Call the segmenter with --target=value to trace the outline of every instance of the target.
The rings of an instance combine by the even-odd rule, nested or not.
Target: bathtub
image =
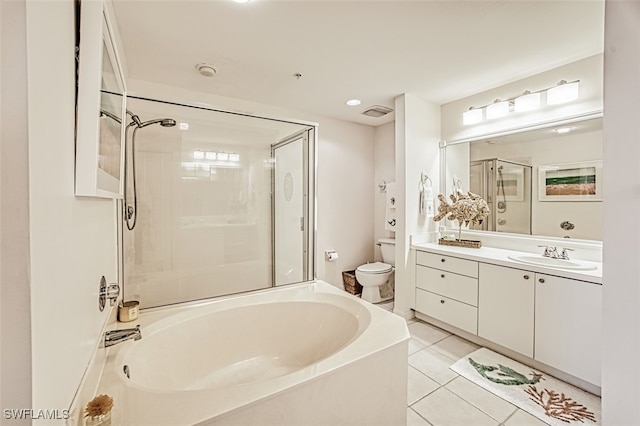
[[[126,342],[110,348],[97,394],[107,393],[115,399],[111,423],[119,425],[297,425],[406,425],[407,357],[409,333],[403,319],[320,281],[316,281],[185,306],[144,311],[136,323],[141,325],[142,340]],[[118,324],[118,328],[126,328],[131,324]]]

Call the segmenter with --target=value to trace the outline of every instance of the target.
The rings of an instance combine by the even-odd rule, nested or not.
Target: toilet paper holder
[[[328,261],[334,261],[338,259],[339,257],[337,251],[333,250],[328,250],[326,251],[325,252],[325,260]]]

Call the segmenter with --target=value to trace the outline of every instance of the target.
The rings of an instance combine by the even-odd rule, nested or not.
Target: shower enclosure
[[[480,224],[471,226],[471,229],[513,233],[531,234],[531,212],[532,190],[531,177],[532,169],[530,165],[494,158],[470,162],[470,191],[483,197],[489,205],[492,213]]]
[[[153,307],[266,288],[313,279],[313,243],[315,168],[315,125],[291,122],[128,96],[127,108],[132,121],[127,126],[125,201],[120,212],[121,272],[125,300],[139,300],[142,307]]]

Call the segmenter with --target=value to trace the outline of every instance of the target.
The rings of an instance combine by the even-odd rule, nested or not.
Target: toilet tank
[[[395,266],[395,239],[391,238],[379,238],[378,241],[381,250],[382,260],[383,262],[393,266]]]

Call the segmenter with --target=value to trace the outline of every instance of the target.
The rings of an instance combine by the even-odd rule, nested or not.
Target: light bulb
[[[564,80],[562,80],[554,87],[547,90],[547,104],[552,105],[564,103],[578,98],[579,92],[579,81],[568,83]]]

